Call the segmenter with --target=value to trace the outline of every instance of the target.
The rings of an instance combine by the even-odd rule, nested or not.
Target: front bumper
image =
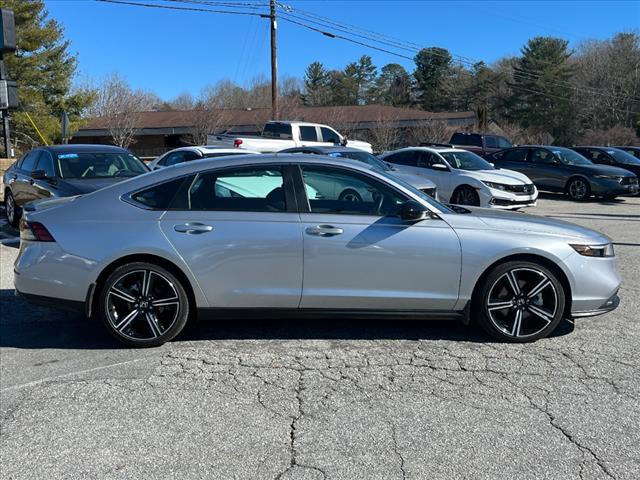
[[[633,196],[638,194],[640,190],[637,182],[622,184],[613,180],[599,179],[592,182],[592,194],[600,196]]]
[[[486,190],[488,191],[480,192],[481,201],[481,205],[489,208],[504,209],[516,209],[526,207],[532,207],[536,205],[538,194],[537,190],[530,194],[514,193],[496,189],[490,188]]]
[[[608,313],[614,310],[619,306],[620,300],[617,293],[609,299],[600,307],[598,309],[582,311],[575,311],[571,312],[571,318],[580,318],[596,316]]]

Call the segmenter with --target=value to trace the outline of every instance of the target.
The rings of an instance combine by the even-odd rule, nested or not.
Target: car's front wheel
[[[5,194],[5,210],[8,222],[12,226],[16,228],[18,227],[21,215],[21,209],[16,205],[15,200],[10,190],[7,190]]]
[[[457,188],[452,196],[451,203],[458,205],[476,206],[480,206],[480,199],[478,193],[472,187],[468,186],[462,186]]]
[[[575,178],[570,180],[566,187],[566,191],[567,195],[571,200],[578,201],[584,201],[589,198],[591,193],[589,183],[585,179],[581,178]]]
[[[521,261],[515,261],[498,265],[488,275],[474,297],[474,312],[484,330],[498,340],[510,342],[527,342],[546,337],[558,326],[563,317],[566,298],[563,287],[556,275],[551,270],[537,263]]]
[[[97,312],[112,335],[121,342],[133,347],[148,347],[161,345],[177,336],[186,324],[189,314],[189,300],[184,287],[176,276],[164,268],[154,264],[145,262],[134,262],[118,268],[108,276],[100,292],[98,308]]]

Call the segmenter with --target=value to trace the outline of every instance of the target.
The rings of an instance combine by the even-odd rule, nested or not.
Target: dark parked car
[[[632,155],[637,158],[640,159],[640,147],[636,146],[618,146],[614,148],[616,148],[622,150],[631,155]]]
[[[477,154],[484,157],[503,149],[512,147],[512,143],[506,138],[502,136],[496,135],[473,133],[457,132],[452,135],[449,143],[454,146],[459,147]]]
[[[522,146],[503,150],[492,155],[488,159],[498,167],[519,171],[529,177],[540,191],[563,192],[573,200],[586,200],[592,195],[611,199],[621,195],[632,195],[638,193],[638,179],[631,171],[608,165],[597,165],[570,148],[550,146]]]
[[[640,160],[629,153],[614,147],[573,147],[571,148],[596,164],[609,165],[625,169],[633,173],[637,176],[640,176]]]
[[[88,193],[131,177],[148,172],[148,167],[137,157],[125,149],[106,145],[59,145],[36,148],[27,153],[12,165],[4,174],[4,194],[7,219],[14,227],[18,225],[24,205],[34,200],[71,196]]]

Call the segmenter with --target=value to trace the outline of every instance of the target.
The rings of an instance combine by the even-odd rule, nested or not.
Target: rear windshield
[[[482,139],[480,134],[474,134],[454,133],[451,139],[451,143],[455,145],[474,146],[482,147]]]
[[[86,153],[74,153],[58,154],[57,159],[59,170],[62,178],[73,179],[96,178],[130,177],[139,175],[149,171],[145,164],[137,157],[127,152],[90,152]]]
[[[287,139],[292,139],[292,129],[290,124],[280,123],[267,123],[264,128],[262,136],[266,138]]]

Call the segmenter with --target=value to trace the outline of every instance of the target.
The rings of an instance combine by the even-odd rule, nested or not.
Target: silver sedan
[[[399,179],[359,162],[303,155],[262,155],[189,162],[149,173],[84,196],[40,202],[27,207],[21,227],[21,248],[15,267],[16,294],[36,303],[77,308],[103,322],[110,333],[129,346],[155,346],[174,338],[195,315],[220,317],[239,314],[374,315],[477,321],[487,332],[502,341],[532,341],[549,335],[563,318],[597,315],[617,308],[620,280],[610,239],[600,233],[568,223],[516,213],[474,208],[447,208]],[[342,198],[339,193],[346,182],[369,193],[365,198]]]

